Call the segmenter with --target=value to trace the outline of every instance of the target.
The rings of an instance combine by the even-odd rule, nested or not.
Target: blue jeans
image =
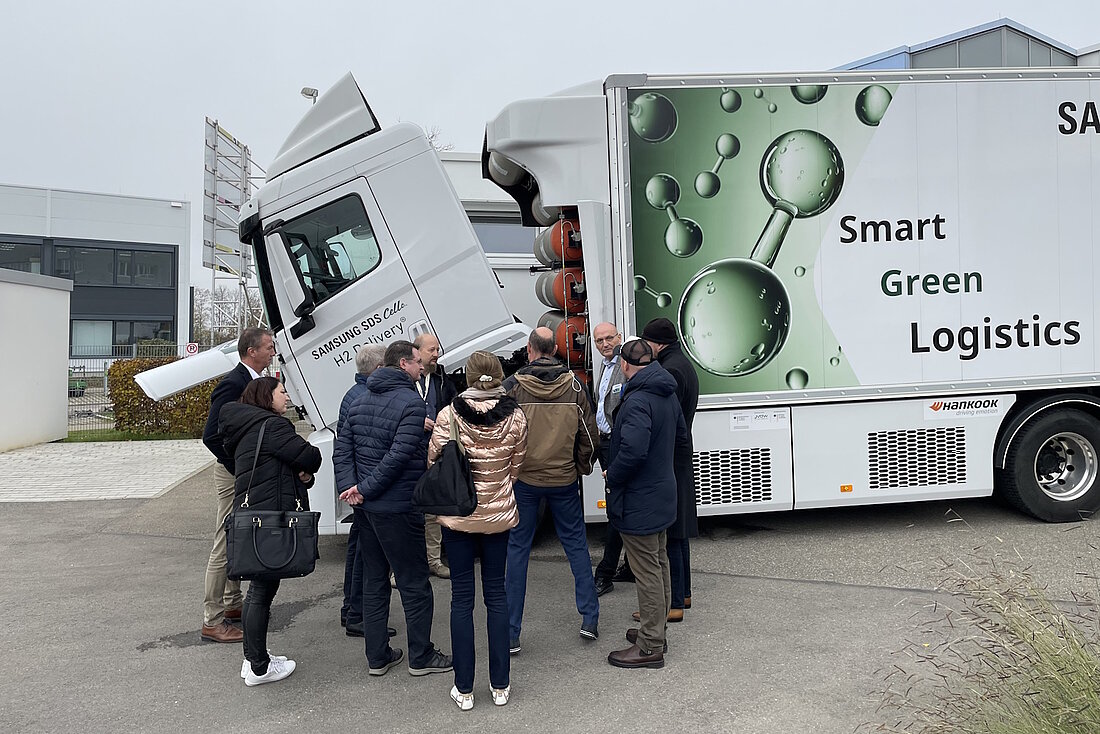
[[[490,534],[458,532],[442,526],[442,535],[450,565],[452,594],[450,618],[450,627],[455,685],[460,693],[472,693],[475,674],[475,651],[473,614],[475,602],[474,559],[480,557],[483,600],[486,607],[490,685],[501,690],[509,685],[510,674],[508,605],[505,587],[505,577],[509,532]]]
[[[564,487],[536,487],[517,480],[513,486],[520,523],[511,530],[508,545],[506,584],[510,621],[510,635],[512,639],[520,639],[530,553],[536,528],[539,502],[545,498],[552,513],[556,532],[568,559],[575,582],[576,607],[586,625],[598,623],[599,605],[594,583],[591,561],[587,544],[579,486],[576,482]]]
[[[343,604],[341,610],[341,620],[346,623],[360,624],[362,620],[362,603],[363,567],[358,551],[358,539],[363,520],[362,510],[354,509],[352,522],[348,532],[343,591]]]
[[[409,650],[409,667],[416,668],[428,665],[436,649],[430,639],[434,605],[434,599],[425,552],[424,515],[415,512],[388,514],[363,511],[365,520],[361,527],[358,542],[364,572],[363,587],[363,618],[366,656],[371,667],[381,667],[390,661],[389,635],[387,631],[391,593],[388,573],[393,569],[405,616]]]
[[[667,553],[670,565],[671,587],[671,593],[672,597],[671,608],[676,609],[683,609],[685,604],[685,596],[691,596],[690,551],[688,538],[677,539],[669,537],[667,541]]]

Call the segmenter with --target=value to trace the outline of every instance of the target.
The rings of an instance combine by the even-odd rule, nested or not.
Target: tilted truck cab
[[[444,349],[441,361],[450,369],[461,366],[472,351],[507,352],[521,345],[530,329],[515,321],[458,198],[435,151],[419,127],[404,123],[381,130],[353,78],[349,74],[322,96],[301,121],[268,169],[269,179],[241,211],[240,239],[253,247],[265,310],[275,338],[280,366],[294,404],[303,409],[314,429],[308,440],[322,449],[326,461],[310,494],[311,507],[322,512],[322,529],[333,533],[348,509],[337,500],[332,473],[331,451],[341,398],[354,382],[356,352],[363,345],[413,339],[424,332],[436,335]]]

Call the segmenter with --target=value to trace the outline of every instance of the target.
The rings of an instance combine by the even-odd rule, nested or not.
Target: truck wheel
[[[1004,472],[1000,472],[999,493],[1013,506],[1040,519],[1050,522],[1079,521],[1100,507],[1100,484],[1097,480],[1100,469],[1100,422],[1090,414],[1076,409],[1058,409],[1049,412],[1026,424],[1008,451]]]

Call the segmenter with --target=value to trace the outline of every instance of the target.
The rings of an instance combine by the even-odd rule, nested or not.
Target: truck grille
[[[868,434],[868,446],[869,488],[873,490],[966,483],[966,444],[964,427],[944,427],[940,428],[873,432]]]
[[[696,480],[696,497],[698,505],[721,505],[771,501],[772,493],[771,451],[767,448],[755,448],[696,452],[693,457]]]

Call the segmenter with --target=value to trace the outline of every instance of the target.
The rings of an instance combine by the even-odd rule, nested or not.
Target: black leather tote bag
[[[266,425],[266,420],[260,430],[248,489],[241,506],[234,509],[226,519],[228,577],[234,580],[279,579],[305,576],[313,572],[318,557],[318,526],[320,513],[296,510],[285,510],[281,508],[274,510],[254,510],[248,507],[248,494],[255,471]]]
[[[443,446],[440,457],[421,477],[414,489],[412,500],[413,508],[420,512],[437,515],[466,517],[471,514],[477,506],[477,497],[469,463],[459,440],[456,415],[451,416],[451,439]]]

